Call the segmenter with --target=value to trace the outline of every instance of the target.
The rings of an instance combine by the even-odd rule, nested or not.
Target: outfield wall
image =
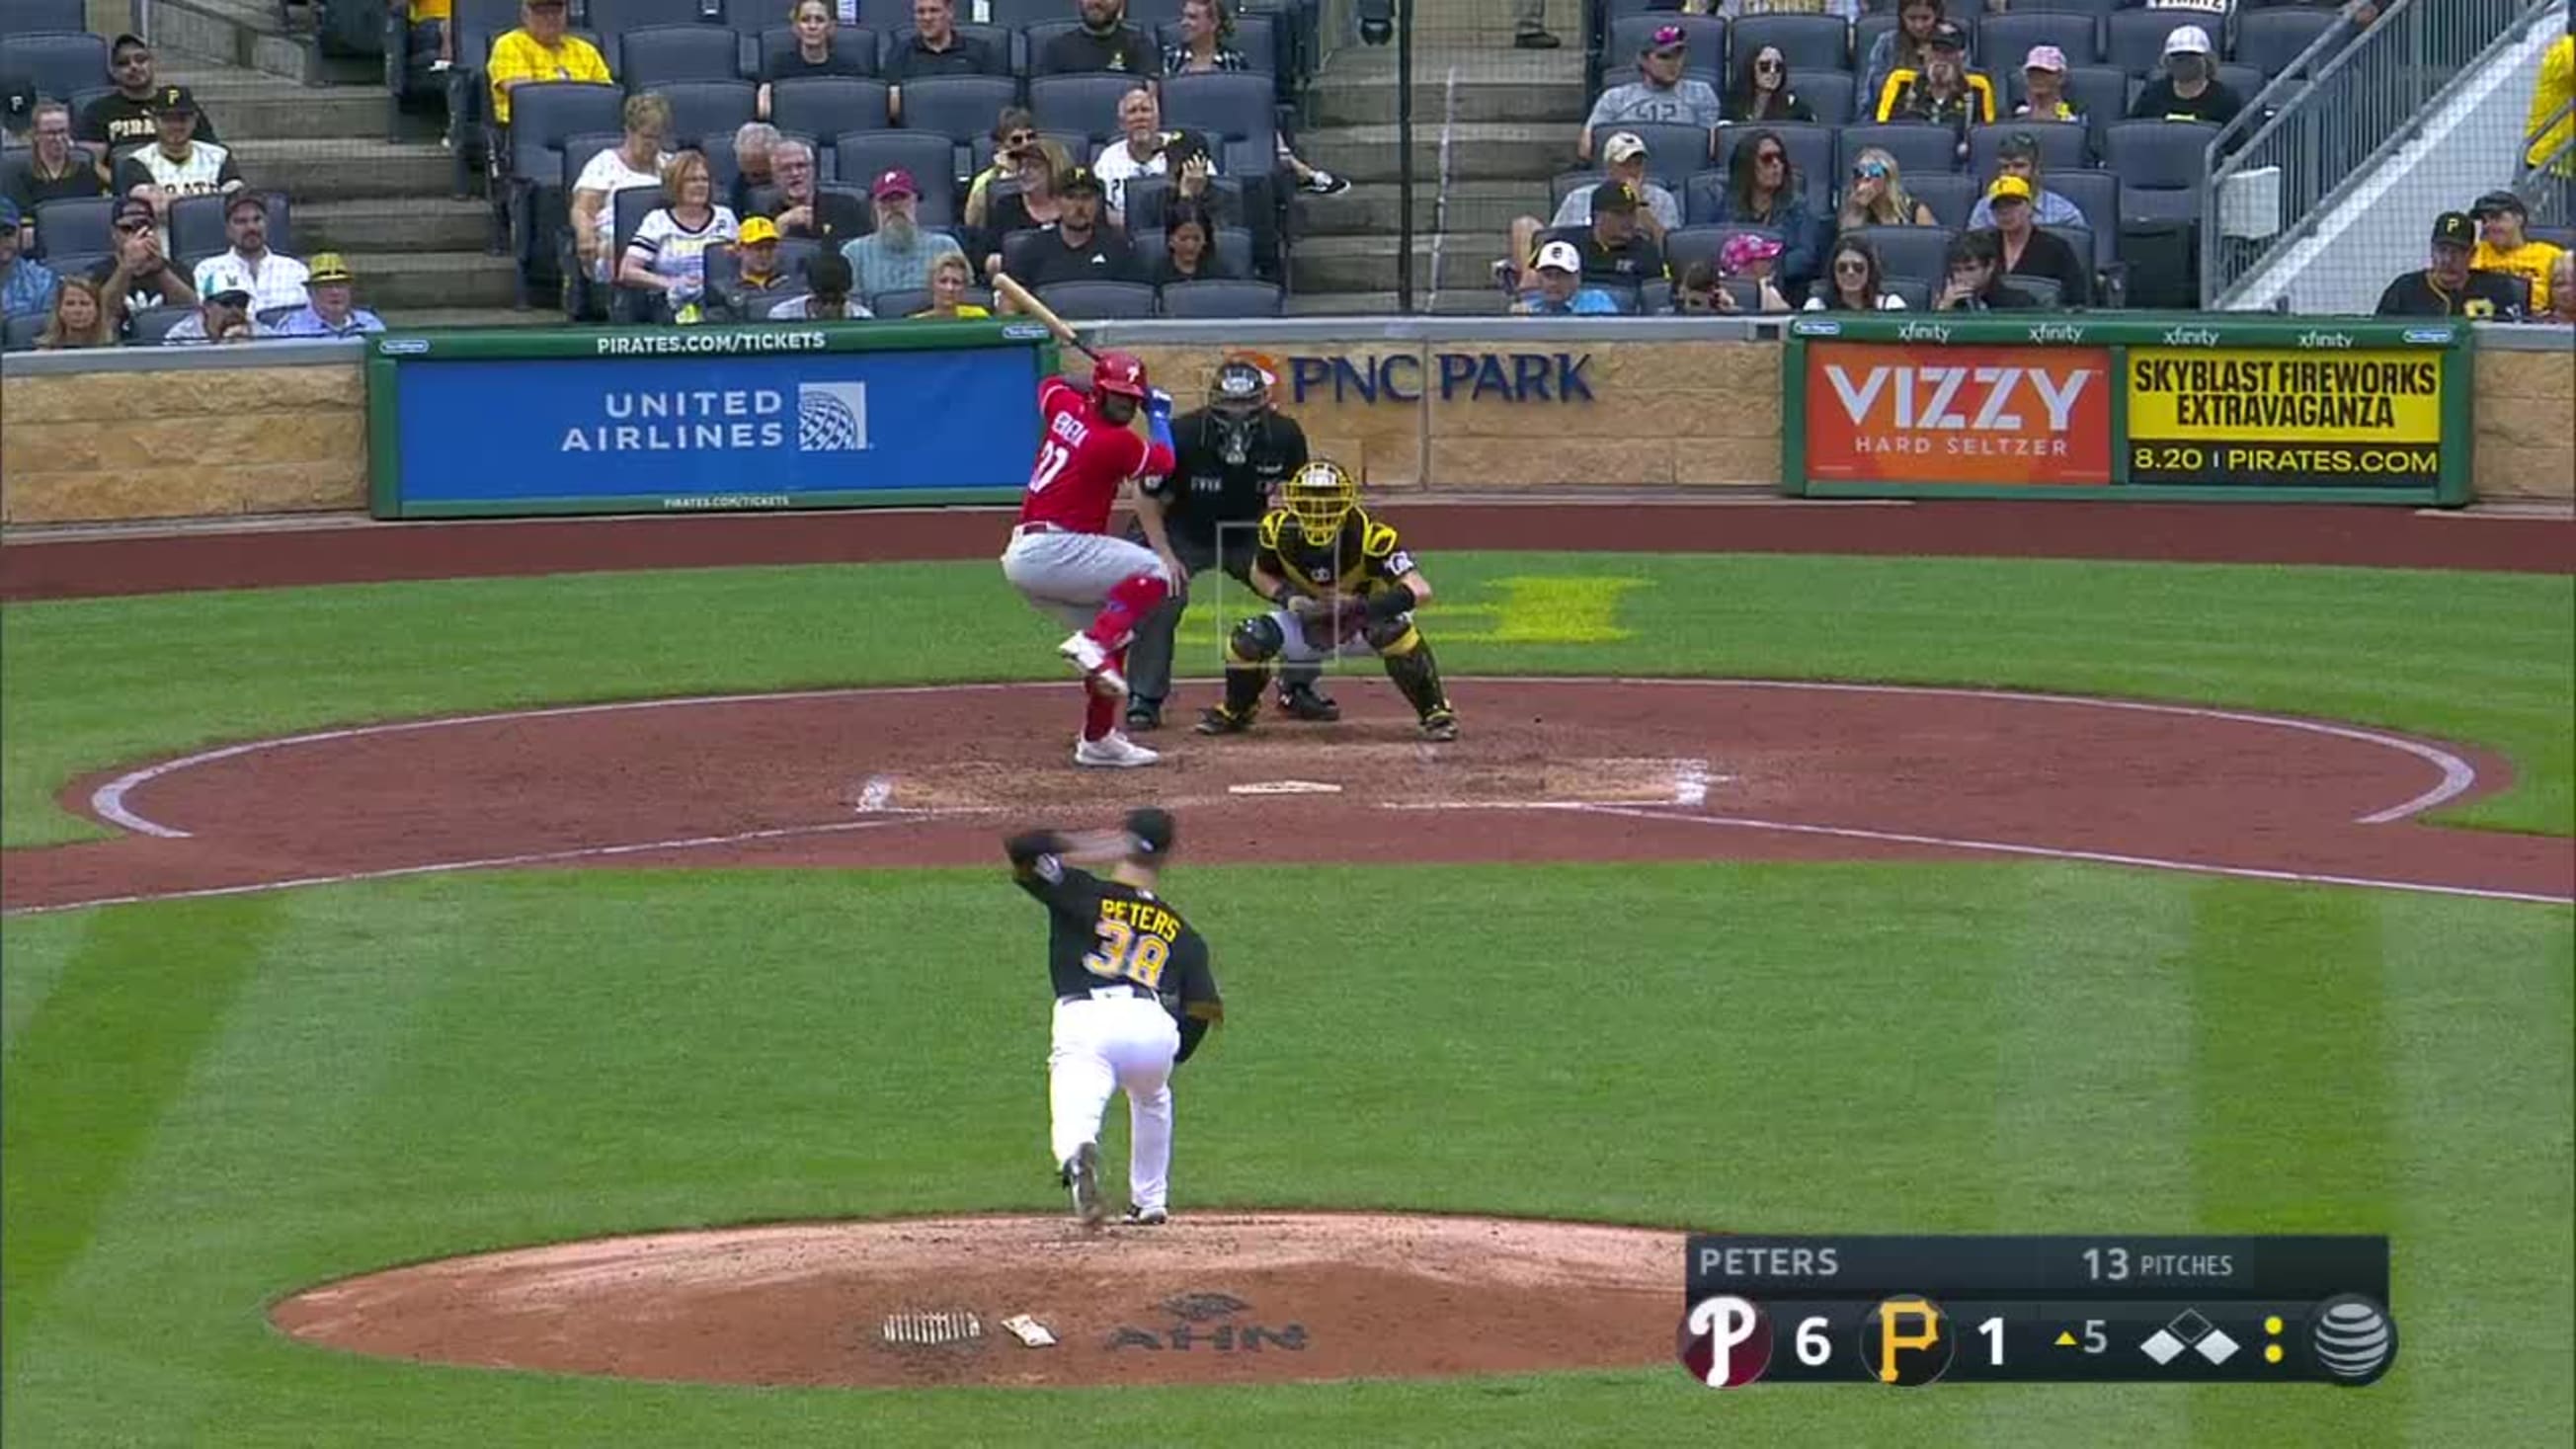
[[[1228,323],[1131,323],[1099,328],[1100,339],[1139,352],[1189,406],[1219,354],[1254,346],[1281,366],[1283,398],[1320,450],[1362,464],[1372,487],[1493,490],[1579,487],[1778,488],[1782,476],[1782,350],[1777,323],[1688,319],[1395,319]],[[99,355],[13,354],[0,363],[0,522],[16,525],[365,509],[369,499],[367,395],[359,342],[278,343],[247,349],[139,349]],[[2473,492],[2485,500],[2576,500],[2576,329],[2488,326],[2475,336]]]

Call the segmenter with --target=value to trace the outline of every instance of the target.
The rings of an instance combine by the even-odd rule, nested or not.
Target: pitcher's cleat
[[[1442,710],[1423,717],[1420,726],[1422,737],[1430,742],[1454,742],[1459,736],[1459,728],[1454,712]]]
[[[1163,1209],[1141,1209],[1131,1205],[1122,1222],[1127,1226],[1158,1226],[1167,1224],[1169,1220],[1168,1212]]]
[[[1108,1216],[1107,1204],[1100,1191],[1097,1143],[1085,1142],[1064,1166],[1063,1177],[1070,1190],[1074,1212],[1086,1228],[1099,1228]]]

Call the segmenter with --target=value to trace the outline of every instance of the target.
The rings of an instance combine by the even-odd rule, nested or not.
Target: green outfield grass
[[[1175,1205],[1386,1206],[1774,1231],[2356,1231],[2393,1233],[2404,1362],[2374,1389],[1815,1389],[1712,1396],[1678,1371],[1239,1390],[873,1393],[657,1387],[373,1362],[295,1345],[265,1327],[263,1303],[297,1286],[375,1266],[513,1244],[680,1224],[1060,1205],[1045,1149],[1040,913],[995,872],[546,873],[327,889],[16,920],[6,924],[6,1438],[29,1444],[1667,1443],[1733,1434],[1761,1444],[2540,1444],[2576,1431],[2569,1377],[2571,920],[2566,910],[2060,867],[1676,866],[1637,868],[1179,869],[1168,888],[1219,945],[1234,1020],[1183,1075]],[[1351,949],[1310,951],[1277,936],[1282,902],[1336,901],[1316,926]],[[954,929],[934,960],[919,953],[921,920]]]
[[[2519,777],[2512,791],[2442,818],[2496,828],[2576,834],[2576,580],[2555,576],[2013,560],[1496,554],[1428,558],[1440,597],[1422,618],[1450,672],[1575,672],[1820,677],[2016,686],[2226,704],[2354,720],[2491,746],[2512,757]],[[908,681],[1054,676],[1053,633],[984,562],[566,576],[53,602],[0,609],[0,844],[82,839],[96,830],[53,807],[50,796],[75,772],[202,744],[364,719],[638,695]]]

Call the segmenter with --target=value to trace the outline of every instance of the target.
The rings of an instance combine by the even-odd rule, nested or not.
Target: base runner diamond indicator
[[[2186,1349],[2186,1345],[2171,1333],[2160,1328],[2156,1333],[2144,1341],[2141,1347],[2143,1352],[2160,1366],[2169,1363]]]
[[[2192,1346],[2195,1350],[2214,1366],[2223,1364],[2238,1351],[2240,1345],[2222,1330],[2214,1329]]]

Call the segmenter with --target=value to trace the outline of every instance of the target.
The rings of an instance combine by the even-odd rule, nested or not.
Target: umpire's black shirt
[[[1309,461],[1308,442],[1294,419],[1266,409],[1256,423],[1245,463],[1229,465],[1222,455],[1222,432],[1206,408],[1173,420],[1176,466],[1166,478],[1146,481],[1145,490],[1164,503],[1166,529],[1176,537],[1187,536],[1216,552],[1222,525],[1240,529],[1247,545],[1279,484]]]

